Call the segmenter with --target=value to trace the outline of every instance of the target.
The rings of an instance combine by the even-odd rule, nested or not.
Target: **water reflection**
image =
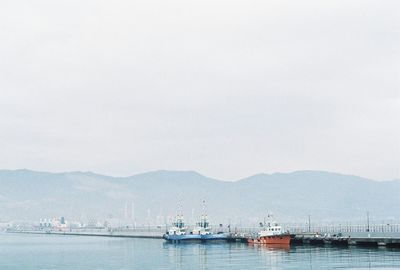
[[[290,245],[284,244],[279,244],[267,245],[263,244],[259,245],[255,245],[249,244],[249,248],[262,249],[272,251],[290,251]]]
[[[286,245],[280,246],[252,245],[235,243],[231,244],[215,244],[211,243],[203,244],[175,244],[165,243],[163,247],[167,254],[168,253],[169,262],[174,265],[176,269],[185,269],[191,261],[191,266],[200,269],[206,269],[218,267],[229,267],[237,269],[247,268],[252,265],[257,266],[268,266],[269,269],[280,269],[276,268],[284,262],[286,257],[290,255],[290,247]]]
[[[177,269],[187,269],[188,267],[198,269],[218,269],[223,268],[240,269],[257,268],[277,270],[280,269],[322,269],[343,268],[350,269],[354,268],[371,269],[379,269],[385,267],[395,267],[400,269],[400,250],[363,248],[355,247],[345,247],[285,246],[252,245],[235,243],[231,244],[170,244],[164,243],[163,248],[168,255],[169,261]]]
[[[241,244],[243,243],[235,243],[201,244],[197,243],[187,244],[167,244],[160,240],[103,238],[89,237],[75,237],[24,235],[0,235],[0,269],[18,270],[55,269],[67,270],[72,269],[90,270],[94,269],[121,270],[144,269],[236,269],[271,269],[275,270],[300,269],[400,269],[400,248],[390,248],[315,246],[293,246],[289,247]]]

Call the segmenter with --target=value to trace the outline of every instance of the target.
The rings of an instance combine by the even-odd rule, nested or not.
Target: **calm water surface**
[[[168,244],[160,240],[113,238],[73,236],[30,235],[0,233],[0,270],[31,269],[105,269],[109,270],[120,269],[400,269],[400,249],[376,248],[341,248],[298,246],[287,249],[248,246],[247,244]]]

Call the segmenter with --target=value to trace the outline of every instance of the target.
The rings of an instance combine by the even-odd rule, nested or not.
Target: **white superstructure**
[[[259,237],[270,236],[277,235],[281,235],[285,233],[285,232],[281,226],[280,226],[275,222],[271,223],[267,223],[265,229],[261,230],[258,234]]]

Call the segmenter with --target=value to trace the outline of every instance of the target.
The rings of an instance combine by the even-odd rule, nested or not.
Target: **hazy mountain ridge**
[[[134,216],[138,223],[143,223],[149,218],[155,222],[157,216],[175,215],[178,204],[182,204],[182,209],[186,216],[197,216],[201,211],[201,201],[206,200],[210,218],[216,220],[244,220],[250,217],[254,220],[264,216],[268,210],[285,220],[296,220],[311,215],[316,219],[358,218],[363,217],[366,211],[370,211],[372,216],[383,218],[399,218],[400,192],[400,180],[379,182],[355,176],[318,171],[298,171],[291,173],[257,174],[234,182],[221,181],[207,177],[193,171],[167,171],[163,170],[145,173],[127,177],[114,177],[85,172],[50,173],[25,170],[0,170],[0,220],[9,219],[36,219],[63,215],[69,218],[85,218],[89,217],[102,218],[109,216],[124,218],[124,209],[126,204],[130,206],[134,203]]]

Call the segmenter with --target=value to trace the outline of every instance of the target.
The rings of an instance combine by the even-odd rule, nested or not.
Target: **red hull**
[[[271,236],[266,236],[260,237],[256,239],[249,239],[248,242],[252,244],[269,244],[286,245],[290,245],[291,237],[290,235],[275,235]]]

